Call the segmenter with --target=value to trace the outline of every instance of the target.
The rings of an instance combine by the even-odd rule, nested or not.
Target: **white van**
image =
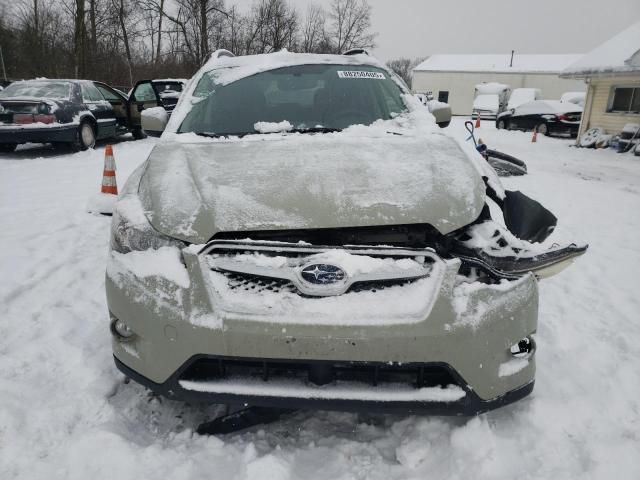
[[[478,115],[482,118],[496,118],[498,114],[506,109],[511,90],[509,85],[493,82],[487,82],[475,86],[475,93],[473,107],[473,117]]]

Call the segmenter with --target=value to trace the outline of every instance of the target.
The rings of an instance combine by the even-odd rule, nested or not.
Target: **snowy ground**
[[[110,218],[87,214],[85,208],[89,197],[99,190],[104,149],[64,156],[47,149],[23,149],[0,158],[0,479],[242,479],[509,479],[518,478],[561,479],[640,479],[640,298],[637,279],[640,268],[640,158],[608,152],[571,149],[570,141],[540,137],[537,144],[530,144],[530,133],[495,131],[488,121],[478,131],[489,146],[520,157],[528,163],[530,175],[504,182],[542,201],[559,217],[558,238],[589,241],[589,253],[563,274],[542,282],[537,381],[533,395],[519,403],[477,418],[461,419],[303,412],[261,429],[217,438],[199,437],[189,429],[206,415],[201,406],[188,406],[152,397],[136,384],[125,384],[112,362],[103,285]],[[120,187],[133,168],[144,160],[154,140],[120,142],[114,147]],[[465,136],[460,118],[448,128]]]

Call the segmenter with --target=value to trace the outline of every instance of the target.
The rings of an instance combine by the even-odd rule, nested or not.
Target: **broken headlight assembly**
[[[134,197],[121,199],[119,206],[115,209],[112,220],[110,244],[112,250],[119,253],[128,253],[134,251],[142,251],[152,249],[157,249],[167,246],[173,246],[181,249],[187,246],[187,243],[160,233],[154,229],[145,216],[138,199]],[[140,207],[134,211],[130,208],[135,201],[135,207]]]

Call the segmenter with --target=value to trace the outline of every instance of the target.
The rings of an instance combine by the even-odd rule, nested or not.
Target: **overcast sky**
[[[423,57],[438,53],[493,53],[510,52],[512,48],[521,53],[585,53],[633,23],[640,20],[640,0],[396,0],[368,0],[373,9],[373,31],[378,32],[377,47],[373,52],[382,60],[400,57]],[[289,0],[303,14],[310,2],[327,6],[331,0]],[[250,5],[251,0],[236,0],[237,4]]]

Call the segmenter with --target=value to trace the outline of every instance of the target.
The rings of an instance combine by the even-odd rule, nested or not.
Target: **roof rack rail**
[[[358,55],[360,54],[369,55],[369,53],[366,49],[362,48],[353,48],[343,53],[343,55]]]
[[[212,53],[210,59],[216,59],[222,57],[235,57],[235,54],[234,54],[228,50],[224,49],[219,49]]]

